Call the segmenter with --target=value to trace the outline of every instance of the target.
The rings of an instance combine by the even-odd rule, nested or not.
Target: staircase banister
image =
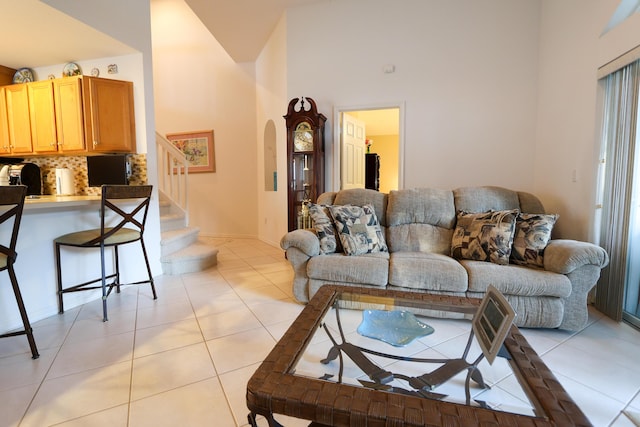
[[[180,163],[188,165],[188,162],[184,153],[175,147],[176,146],[167,140],[167,139],[157,132],[156,133],[156,143],[162,145],[168,153],[170,153],[171,157],[174,157],[178,159],[184,159]]]
[[[187,192],[189,163],[184,153],[177,148],[163,136],[156,132],[156,144],[158,156],[158,185],[159,189],[169,200],[175,207],[181,211],[185,219],[185,226],[189,224],[188,213],[188,201]]]

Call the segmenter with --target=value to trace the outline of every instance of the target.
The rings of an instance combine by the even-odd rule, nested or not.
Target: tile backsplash
[[[88,177],[86,156],[53,156],[49,157],[37,157],[25,158],[24,162],[34,163],[40,167],[42,180],[42,194],[47,195],[56,195],[55,168],[68,168],[72,170],[74,174],[75,195],[100,195],[100,187],[88,187]],[[131,154],[129,157],[131,164],[131,171],[130,184],[133,185],[147,184],[147,173],[146,154]]]

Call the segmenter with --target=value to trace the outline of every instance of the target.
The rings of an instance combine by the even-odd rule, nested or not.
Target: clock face
[[[312,151],[314,147],[313,134],[310,124],[306,122],[301,122],[296,128],[294,132],[294,151],[298,152],[305,151]]]

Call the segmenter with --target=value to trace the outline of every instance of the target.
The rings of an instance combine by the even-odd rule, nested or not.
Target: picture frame
[[[215,162],[214,137],[213,130],[204,130],[191,132],[171,133],[166,135],[167,140],[171,142],[177,149],[184,153],[189,164],[189,173],[216,172]]]
[[[491,365],[499,352],[516,315],[514,310],[501,292],[492,285],[489,285],[481,304],[472,320],[472,328],[475,335],[485,357]]]

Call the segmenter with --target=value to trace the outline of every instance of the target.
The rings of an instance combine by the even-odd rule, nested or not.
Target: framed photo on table
[[[189,173],[210,172],[215,172],[215,158],[214,147],[213,130],[177,133],[166,134],[166,137],[176,148],[184,153],[189,164]]]

